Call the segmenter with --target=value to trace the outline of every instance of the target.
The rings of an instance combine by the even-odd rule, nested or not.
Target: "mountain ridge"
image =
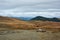
[[[36,20],[47,21],[59,22],[60,22],[60,20],[57,18],[56,17],[52,18],[47,18],[42,16],[38,16],[31,19],[32,20]]]

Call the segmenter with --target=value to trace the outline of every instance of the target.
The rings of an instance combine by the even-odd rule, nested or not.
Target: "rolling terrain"
[[[52,29],[56,30],[57,28],[60,32],[60,22],[47,21],[39,20],[34,20],[24,21],[19,19],[7,17],[0,16],[0,28],[6,28],[19,29],[25,29],[29,30],[33,29],[37,29],[41,28],[46,29]],[[41,18],[43,19],[42,16]],[[37,17],[37,19],[38,19],[38,18]]]
[[[16,28],[20,29],[18,28],[23,29],[31,28],[32,27],[33,29],[34,24],[32,24],[28,22],[20,20],[15,18],[5,17],[0,16],[0,28]]]
[[[60,22],[47,21],[39,20],[34,20],[24,21],[20,19],[13,18],[0,16],[0,40],[60,40]],[[41,29],[46,31],[44,32],[37,32],[37,29]],[[33,30],[34,29],[36,30]]]

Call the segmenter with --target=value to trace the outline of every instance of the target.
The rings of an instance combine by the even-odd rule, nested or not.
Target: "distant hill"
[[[37,17],[30,19],[33,20],[38,20],[45,21],[49,21],[60,22],[60,19],[56,18],[48,18],[40,16],[37,16]]]
[[[33,17],[12,17],[15,18],[23,20],[29,20]]]
[[[34,24],[30,23],[26,21],[23,21],[19,19],[7,17],[0,16],[0,28],[13,28],[24,29],[28,29],[34,27]]]

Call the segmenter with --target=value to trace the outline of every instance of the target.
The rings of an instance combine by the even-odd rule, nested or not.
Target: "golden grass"
[[[20,29],[28,29],[28,30],[41,28],[46,29],[50,29],[48,28],[53,29],[59,29],[60,31],[60,22],[56,22],[46,21],[36,21],[38,20],[34,21],[24,21],[13,18],[5,17],[0,17],[0,28],[7,28]]]

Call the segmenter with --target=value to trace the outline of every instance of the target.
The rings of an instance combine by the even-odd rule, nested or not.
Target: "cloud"
[[[0,0],[0,15],[5,16],[22,16],[27,17],[25,16],[31,17],[29,16],[33,17],[37,16],[41,15],[39,16],[52,17],[60,17],[60,0]]]
[[[38,9],[43,8],[41,9],[46,8],[60,8],[59,6],[60,4],[60,0],[0,0],[0,9],[12,9],[17,8],[24,9],[22,8],[27,8],[28,9],[29,8],[33,9],[31,8],[36,9],[40,8]],[[25,10],[26,10],[26,9],[25,9]]]
[[[0,13],[1,16],[8,16],[8,17],[35,17],[35,16],[44,16],[44,17],[50,17],[51,18],[51,17],[58,17],[59,18],[60,17],[60,12],[12,12],[12,11],[9,11],[7,12],[6,10],[4,13]],[[5,14],[4,14],[5,13]]]

